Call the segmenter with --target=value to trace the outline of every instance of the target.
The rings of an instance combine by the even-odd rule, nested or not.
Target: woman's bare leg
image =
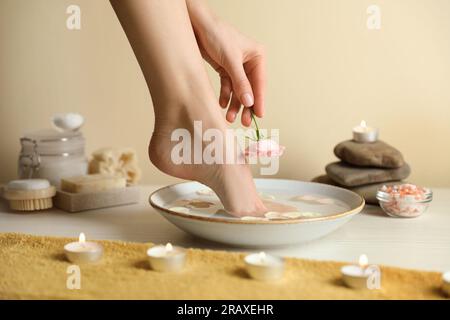
[[[185,128],[192,133],[195,120],[201,120],[203,129],[216,128],[224,132],[227,126],[208,78],[202,58],[193,32],[184,0],[110,0],[123,27],[140,65],[152,97],[155,115],[155,125],[149,148],[149,155],[153,164],[167,174],[180,178],[198,181],[211,187],[220,198],[226,210],[235,215],[260,215],[267,211],[256,191],[250,170],[246,164],[227,164],[223,165],[191,164],[176,165],[170,160],[171,150],[175,143],[171,141],[171,133],[178,128]]]

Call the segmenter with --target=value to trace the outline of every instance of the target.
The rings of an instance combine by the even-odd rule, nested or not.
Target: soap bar
[[[99,173],[106,174],[113,174],[119,176],[125,177],[129,185],[136,185],[141,176],[141,171],[139,167],[136,152],[130,148],[103,148],[94,152],[89,163],[89,174],[95,174]]]
[[[126,180],[125,178],[112,175],[102,174],[94,174],[90,175],[78,176],[69,178],[65,178],[61,180],[61,190],[72,193],[89,193],[107,190],[113,189],[124,188],[126,187]]]

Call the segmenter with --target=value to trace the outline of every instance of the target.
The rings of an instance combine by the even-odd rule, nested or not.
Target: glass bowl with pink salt
[[[432,200],[433,194],[430,189],[417,186],[413,184],[402,184],[398,185],[383,186],[379,189],[376,196],[382,209],[390,216],[395,217],[408,218],[417,217],[427,210],[429,204]]]

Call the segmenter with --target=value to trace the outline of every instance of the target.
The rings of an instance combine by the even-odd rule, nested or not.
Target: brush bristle
[[[50,208],[52,208],[53,204],[52,202],[52,198],[41,198],[43,199],[21,200],[11,200],[9,201],[11,209],[21,211],[31,211],[42,210]]]

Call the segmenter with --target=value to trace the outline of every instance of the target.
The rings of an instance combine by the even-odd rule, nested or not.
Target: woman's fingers
[[[248,127],[250,126],[252,121],[251,116],[252,108],[245,107],[242,112],[241,121],[242,125]]]
[[[264,113],[265,103],[266,77],[265,60],[264,55],[259,53],[255,55],[242,66],[242,73],[246,75],[244,80],[241,71],[234,71],[234,77],[231,73],[229,77],[225,76],[221,76],[221,90],[219,102],[222,107],[226,106],[232,93],[230,107],[227,113],[227,120],[230,122],[234,122],[242,104],[245,106],[242,112],[241,121],[244,126],[250,126],[252,121],[251,116],[251,112],[254,112],[257,117],[263,117]],[[246,97],[242,95],[249,94],[251,91],[251,101],[245,101]]]
[[[256,116],[260,118],[264,116],[265,102],[266,79],[266,75],[265,58],[263,54],[256,56],[250,61],[245,64],[245,68],[253,90],[254,98],[253,110]]]
[[[232,86],[230,78],[227,76],[220,76],[221,82],[221,87],[220,92],[219,103],[222,108],[226,108],[229,104],[232,91]]]
[[[236,94],[233,91],[233,94],[231,100],[230,106],[227,112],[226,117],[227,121],[230,122],[234,122],[239,111],[241,107],[241,103]]]
[[[249,107],[253,106],[254,102],[254,98],[252,88],[250,82],[244,69],[242,59],[238,56],[234,56],[229,58],[229,63],[225,68],[231,79],[232,84],[233,94],[237,96],[242,105]]]

